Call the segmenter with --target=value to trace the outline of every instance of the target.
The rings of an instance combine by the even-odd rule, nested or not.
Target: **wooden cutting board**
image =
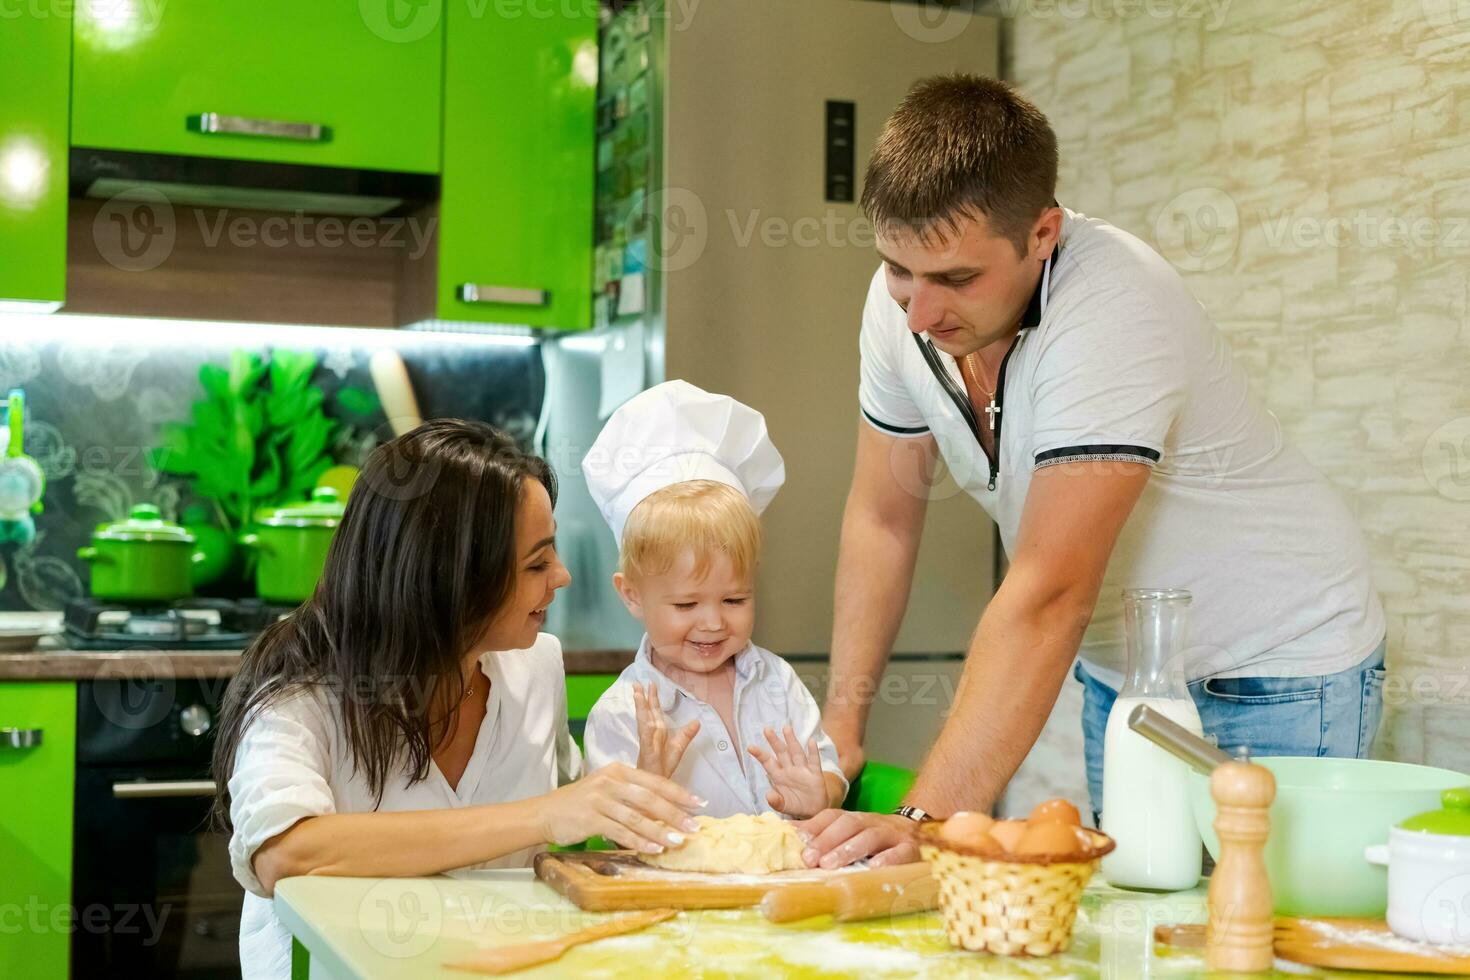
[[[875,890],[889,885],[897,869],[846,869],[835,871],[814,869],[780,872],[768,875],[727,875],[669,871],[646,866],[630,851],[548,852],[537,855],[534,864],[536,876],[585,911],[612,911],[660,908],[697,909],[737,908],[758,905],[768,893],[784,888],[841,882],[851,889],[871,879]],[[927,868],[916,862],[909,877],[927,877]],[[915,900],[911,889],[904,908],[893,911],[914,911]],[[903,890],[892,890],[896,901],[905,900]]]
[[[1308,965],[1332,968],[1398,973],[1423,973],[1457,975],[1470,974],[1470,956],[1401,938],[1392,933],[1384,920],[1341,918],[1300,918],[1278,917],[1275,922],[1275,952],[1278,958]],[[1203,948],[1205,944],[1205,925],[1160,926],[1155,929],[1155,942],[1174,946]]]

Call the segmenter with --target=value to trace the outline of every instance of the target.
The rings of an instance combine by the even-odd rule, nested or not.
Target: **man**
[[[1253,401],[1226,342],[1173,269],[1141,240],[1056,204],[1057,141],[1044,115],[1009,87],[989,79],[959,75],[919,82],[887,123],[869,164],[862,203],[875,228],[881,265],[869,289],[861,331],[860,425],[855,471],[843,521],[835,591],[831,681],[823,720],[851,779],[861,770],[867,709],[906,606],[937,455],[998,525],[1010,567],[974,632],[951,714],[898,815],[824,813],[811,820],[808,859],[832,868],[871,854],[879,864],[914,859],[913,820],[990,808],[1032,747],[1072,666],[1085,691],[1086,765],[1094,812],[1102,807],[1102,733],[1124,667],[1120,592],[1131,587],[1185,588],[1194,594],[1187,678],[1207,732],[1263,755],[1366,755],[1381,716],[1384,615],[1371,583],[1366,547],[1346,505],[1298,451],[1285,445],[1276,419]]]

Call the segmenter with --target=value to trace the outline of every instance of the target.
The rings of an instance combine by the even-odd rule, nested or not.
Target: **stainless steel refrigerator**
[[[796,661],[804,674],[821,675],[831,634],[832,592],[840,518],[849,482],[857,429],[858,327],[864,296],[878,263],[870,230],[856,207],[867,157],[886,117],[917,78],[957,70],[996,75],[999,22],[962,6],[855,0],[664,0],[606,12],[602,34],[598,123],[597,330],[546,344],[547,400],[540,442],[562,480],[558,533],[575,582],[551,608],[549,627],[570,648],[630,647],[642,634],[610,588],[617,547],[586,493],[577,465],[611,410],[641,388],[672,377],[732,395],[763,411],[787,466],[787,483],[764,517],[767,540],[757,589],[757,642]],[[947,480],[934,489],[916,583],[890,675],[899,694],[875,705],[870,742],[886,760],[913,765],[939,727],[971,631],[992,590],[993,528],[978,507]],[[922,687],[938,700],[912,694]]]

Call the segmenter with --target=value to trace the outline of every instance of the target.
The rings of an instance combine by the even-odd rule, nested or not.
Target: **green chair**
[[[889,813],[899,807],[915,781],[915,773],[909,769],[869,760],[851,785],[843,805],[844,809],[862,812]]]

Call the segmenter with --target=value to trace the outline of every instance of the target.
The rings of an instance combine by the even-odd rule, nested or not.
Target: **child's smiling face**
[[[686,549],[666,572],[633,580],[619,572],[613,581],[630,612],[643,623],[648,633],[652,651],[665,662],[688,671],[703,673],[715,670],[747,646],[753,631],[754,615],[753,581],[738,576],[726,554],[714,555],[703,578],[697,575],[695,555]]]

